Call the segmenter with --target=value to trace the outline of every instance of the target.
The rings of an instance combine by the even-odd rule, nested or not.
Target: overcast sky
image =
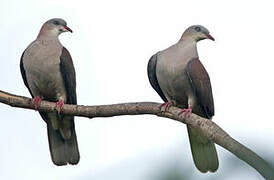
[[[42,24],[49,19],[56,17],[65,19],[74,33],[65,33],[60,36],[61,43],[71,52],[77,75],[77,95],[79,104],[90,105],[143,101],[162,102],[150,85],[146,73],[147,62],[153,54],[177,42],[186,28],[191,25],[200,24],[208,28],[216,42],[205,40],[198,44],[199,55],[211,78],[216,111],[213,120],[232,136],[264,157],[274,152],[274,121],[270,114],[273,110],[274,89],[273,80],[274,75],[273,66],[274,56],[273,52],[274,28],[273,18],[274,14],[271,1],[223,1],[143,0],[134,1],[126,0],[77,1],[69,0],[25,0],[2,0],[0,8],[0,50],[0,89],[8,92],[30,97],[29,93],[23,83],[20,72],[19,63],[22,52],[36,37]],[[173,171],[177,170],[181,173],[191,173],[193,179],[214,179],[229,171],[231,179],[263,179],[257,172],[239,160],[240,166],[235,169],[229,169],[231,160],[237,158],[217,145],[220,162],[219,170],[213,174],[202,174],[195,169],[192,159],[185,125],[171,120],[147,115],[131,117],[99,118],[94,119],[76,118],[76,128],[81,157],[80,163],[76,166],[55,167],[51,161],[49,151],[45,124],[37,112],[13,108],[0,104],[1,124],[0,129],[1,153],[0,179],[45,179],[58,180],[62,179],[125,180],[148,180],[159,179],[164,170],[169,168]]]

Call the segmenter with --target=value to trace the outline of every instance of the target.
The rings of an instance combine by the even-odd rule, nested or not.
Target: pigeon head
[[[66,21],[60,18],[53,18],[55,19],[51,19],[44,23],[42,27],[38,36],[42,35],[49,36],[55,36],[55,37],[59,35],[64,32],[71,32],[72,34],[72,31],[67,25]]]
[[[197,42],[201,40],[207,39],[214,40],[212,41],[216,40],[210,35],[209,30],[204,27],[200,25],[194,25],[187,28],[183,34],[181,39],[192,39],[196,41]]]

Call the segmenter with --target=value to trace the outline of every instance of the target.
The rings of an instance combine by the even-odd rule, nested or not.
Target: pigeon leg
[[[34,105],[35,109],[36,111],[40,105],[41,101],[41,98],[39,96],[35,96],[33,100],[32,101]]]
[[[182,109],[181,112],[178,113],[179,116],[184,113],[184,117],[185,119],[187,115],[192,113],[192,107],[190,107],[188,108]]]
[[[161,104],[159,108],[162,109],[162,107],[164,107],[164,111],[167,111],[170,107],[170,106],[174,105],[170,102],[166,102],[162,104]]]
[[[56,103],[56,107],[58,114],[60,114],[62,107],[63,109],[64,103],[63,99],[59,99],[58,103],[57,101]]]

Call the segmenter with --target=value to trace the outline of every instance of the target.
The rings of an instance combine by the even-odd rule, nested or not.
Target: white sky
[[[126,0],[79,1],[67,0],[29,1],[11,0],[2,0],[0,8],[0,50],[0,90],[30,97],[21,77],[19,66],[20,57],[27,45],[36,38],[42,24],[50,18],[59,17],[66,20],[70,28],[74,30],[73,34],[66,33],[60,36],[62,43],[71,53],[77,73],[77,92],[79,104],[93,105],[141,101],[162,102],[147,80],[146,68],[149,58],[155,53],[177,42],[186,28],[194,24],[201,24],[208,28],[216,41],[201,41],[198,46],[200,58],[207,69],[211,78],[216,110],[213,120],[233,137],[265,157],[274,151],[273,131],[274,121],[270,114],[273,110],[274,89],[273,82],[274,73],[273,68],[274,55],[273,50],[274,28],[273,17],[274,13],[271,1],[219,1],[147,0],[132,1]],[[53,179],[134,180],[151,180],[168,168],[179,169],[180,173],[191,173],[193,179],[211,179],[216,178],[229,171],[231,179],[263,179],[253,169],[241,162],[240,166],[231,171],[230,159],[235,159],[232,154],[218,147],[220,167],[216,174],[201,174],[194,167],[191,156],[186,129],[183,124],[166,119],[149,116],[121,117],[92,119],[76,118],[76,127],[81,157],[80,163],[76,166],[57,167],[52,164],[49,153],[45,124],[36,112],[22,109],[16,109],[0,104],[0,111],[2,123],[0,127],[1,154],[0,179]]]

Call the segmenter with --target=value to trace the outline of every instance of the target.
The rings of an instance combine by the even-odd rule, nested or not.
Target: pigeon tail
[[[219,165],[217,153],[214,143],[201,135],[197,130],[189,126],[187,126],[190,144],[193,158],[195,165],[199,171],[205,173],[209,171],[211,172],[215,172],[218,168]]]
[[[80,158],[77,140],[76,135],[75,128],[73,125],[71,128],[71,135],[69,139],[64,139],[61,134],[60,130],[56,130],[52,127],[51,123],[47,123],[47,127],[49,146],[52,160],[55,165],[60,166],[70,164],[74,165],[78,163]],[[74,121],[73,124],[74,126]]]

